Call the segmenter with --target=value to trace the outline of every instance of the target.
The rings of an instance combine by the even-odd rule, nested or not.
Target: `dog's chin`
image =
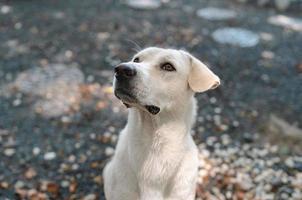
[[[124,105],[128,108],[132,107],[136,107],[140,109],[142,109],[148,112],[153,115],[155,115],[159,113],[160,111],[160,107],[153,105],[145,104],[139,101],[132,93],[122,89],[116,89],[114,92],[115,96],[120,100],[121,100]]]
[[[130,92],[126,90],[122,89],[115,89],[114,93],[117,98],[122,101],[124,105],[128,108],[132,105],[137,103],[137,100],[135,96]]]

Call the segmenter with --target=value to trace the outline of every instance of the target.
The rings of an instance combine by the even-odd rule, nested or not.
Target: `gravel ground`
[[[137,47],[134,43],[142,47],[153,46],[184,48],[206,62],[222,78],[222,85],[218,89],[197,96],[199,107],[197,122],[193,131],[194,137],[200,148],[200,173],[197,199],[293,199],[298,200],[302,199],[302,102],[302,41],[302,16],[298,0],[286,11],[279,11],[269,4],[263,7],[250,2],[222,1],[166,0],[150,9],[131,8],[125,1],[100,0],[33,1],[0,1],[0,183],[0,199],[103,199],[102,180],[101,174],[103,166],[113,153],[119,131],[126,122],[126,109],[112,94],[112,67],[121,61],[129,59]],[[213,9],[224,9],[213,13]]]

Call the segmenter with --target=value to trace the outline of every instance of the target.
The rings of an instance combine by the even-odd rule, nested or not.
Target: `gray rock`
[[[283,10],[281,11],[285,10],[290,6],[291,0],[275,0],[275,4],[278,10]]]
[[[161,5],[161,1],[157,0],[129,0],[125,3],[130,7],[136,9],[151,10],[159,8]]]
[[[268,127],[271,133],[276,133],[291,137],[296,138],[302,139],[302,130],[295,125],[293,125],[289,123],[283,119],[276,116],[277,115],[272,114],[268,123]]]
[[[282,26],[282,27],[290,29],[296,31],[302,31],[302,19],[298,18],[295,18],[284,15],[276,15],[268,18],[268,23],[278,26]]]
[[[211,7],[206,8],[200,9],[197,12],[197,16],[198,16],[205,19],[210,20],[226,20],[231,19],[236,17],[237,13],[235,11],[227,9]]]
[[[57,117],[69,112],[73,105],[77,104],[80,98],[79,85],[84,82],[84,76],[82,72],[74,65],[52,64],[45,67],[37,67],[23,72],[18,75],[16,79],[11,85],[20,92],[36,97],[38,99],[34,105],[34,111],[46,117]]]
[[[215,41],[222,44],[230,44],[235,46],[244,47],[251,47],[256,46],[259,42],[259,36],[251,31],[245,29],[239,28],[225,27],[227,28],[222,28],[217,30],[213,32],[212,36]]]

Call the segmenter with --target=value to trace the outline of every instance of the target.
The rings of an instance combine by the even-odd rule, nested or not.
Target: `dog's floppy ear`
[[[220,81],[219,77],[212,72],[208,67],[199,60],[193,56],[186,52],[186,53],[189,57],[191,66],[191,69],[188,80],[190,88],[195,92],[202,92],[206,91],[210,89],[214,89],[220,85]]]

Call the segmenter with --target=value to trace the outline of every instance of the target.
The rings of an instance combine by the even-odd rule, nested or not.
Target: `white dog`
[[[203,92],[217,87],[220,83],[220,79],[200,61],[188,53],[181,50],[166,49],[151,47],[137,53],[130,62],[119,64],[115,69],[114,87],[115,95],[129,108],[128,123],[121,133],[118,142],[114,156],[103,171],[105,195],[107,200],[193,200],[195,196],[196,182],[198,170],[198,151],[190,133],[191,128],[195,120],[196,110],[195,92]]]

